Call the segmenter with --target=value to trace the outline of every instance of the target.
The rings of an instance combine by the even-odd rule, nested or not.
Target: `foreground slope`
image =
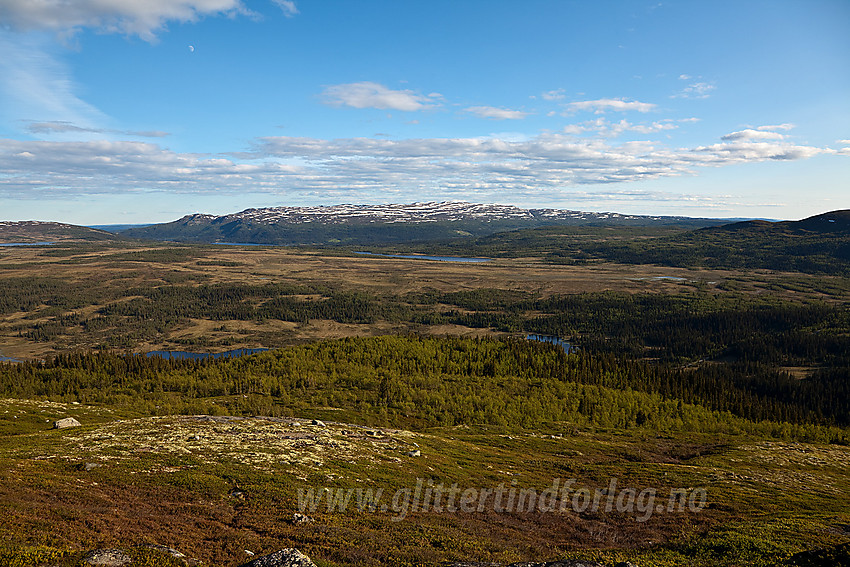
[[[583,360],[553,347],[517,343],[384,337],[374,339],[337,341],[205,364],[87,355],[65,357],[46,368],[0,372],[5,389],[30,388],[39,395],[0,400],[0,511],[4,518],[0,556],[8,565],[57,564],[96,547],[140,548],[146,544],[166,545],[212,565],[235,566],[247,559],[246,550],[258,555],[286,547],[298,547],[321,565],[438,565],[446,561],[501,563],[585,558],[612,564],[626,559],[640,566],[804,565],[799,554],[816,548],[835,556],[850,539],[847,429],[749,421],[670,398],[622,389],[581,384],[551,366],[557,359],[582,373]],[[434,503],[433,494],[455,485],[475,499],[475,507]],[[51,431],[54,419],[75,416],[83,426]],[[554,487],[556,507],[535,499]],[[624,373],[610,360],[603,372],[614,378]],[[495,503],[499,487],[516,496]]]

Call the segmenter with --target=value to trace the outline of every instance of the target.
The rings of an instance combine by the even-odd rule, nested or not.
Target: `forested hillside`
[[[611,428],[642,426],[655,430],[725,431],[736,430],[826,440],[845,440],[844,433],[813,425],[848,425],[848,389],[845,377],[819,376],[798,384],[777,372],[740,372],[711,368],[700,370],[667,368],[608,355],[570,354],[555,346],[523,340],[487,340],[384,337],[371,339],[346,339],[275,351],[233,360],[179,361],[110,354],[65,354],[42,363],[7,364],[0,374],[0,395],[126,406],[156,414],[235,411],[250,414],[277,415],[319,407],[340,407],[381,425],[415,427],[483,424],[531,428],[542,422],[565,422]],[[237,396],[218,406],[214,398]]]
[[[437,242],[426,245],[390,248],[395,251],[410,251],[449,254],[464,256],[513,257],[532,255],[545,256],[551,263],[572,264],[606,261],[627,264],[649,264],[680,267],[702,267],[716,269],[764,269],[845,276],[850,274],[850,228],[847,211],[836,211],[794,222],[777,222],[753,221],[689,230],[671,228],[548,227],[502,232],[471,240]]]

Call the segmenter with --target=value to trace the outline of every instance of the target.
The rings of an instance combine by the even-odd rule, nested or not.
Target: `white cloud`
[[[708,98],[711,92],[717,88],[715,84],[707,82],[696,82],[689,85],[677,93],[671,96],[671,98],[702,99]],[[686,76],[682,75],[680,79]]]
[[[157,31],[161,30],[169,21],[192,22],[206,15],[249,13],[239,0],[64,0],[0,0],[0,20],[18,31],[47,30],[66,33],[72,33],[81,28],[88,27],[111,33],[117,32],[138,36],[149,41],[153,40]]]
[[[378,83],[370,82],[358,82],[327,87],[322,94],[325,103],[334,106],[349,106],[357,108],[389,109],[403,111],[415,111],[435,106],[441,95],[434,93],[425,96],[410,90],[392,90]]]
[[[562,129],[564,133],[575,135],[579,135],[588,132],[592,132],[599,136],[607,138],[614,138],[626,132],[633,132],[641,134],[649,134],[667,130],[673,130],[679,128],[679,123],[688,122],[692,122],[696,120],[691,118],[677,120],[669,119],[665,119],[648,123],[632,123],[624,119],[617,122],[611,122],[601,117],[594,120],[586,121],[581,123],[568,125]]]
[[[756,130],[765,131],[770,131],[777,130],[788,131],[794,128],[796,125],[789,123],[782,123],[784,124],[772,125],[765,125],[757,127]]]
[[[557,90],[552,90],[542,93],[542,99],[550,101],[562,100],[566,97],[564,89],[555,89]]]
[[[694,154],[701,154],[705,157],[701,161],[703,165],[722,165],[734,163],[753,162],[771,160],[791,160],[806,159],[821,153],[833,153],[829,150],[810,146],[797,146],[785,143],[757,142],[744,141],[736,143],[724,143],[698,147],[694,149]]]
[[[106,116],[97,109],[80,98],[69,70],[54,54],[55,46],[44,34],[15,34],[0,29],[0,104],[0,117],[7,122],[36,118],[41,121],[68,121],[86,129],[106,120]]]
[[[650,103],[635,101],[628,101],[624,99],[597,99],[599,100],[579,101],[566,104],[569,111],[592,111],[599,114],[609,111],[616,111],[620,112],[631,111],[635,111],[645,113],[653,111],[657,105]]]
[[[524,119],[528,114],[527,112],[493,107],[489,106],[476,106],[467,108],[464,110],[483,118],[498,120],[511,120]]]
[[[290,0],[272,0],[284,13],[288,17],[292,17],[300,13],[294,1]]]
[[[36,134],[48,135],[57,134],[117,134],[138,137],[165,137],[169,135],[167,132],[159,131],[133,131],[79,126],[67,121],[49,121],[45,122],[30,122],[26,129],[31,133]]]
[[[836,142],[840,144],[846,145],[850,145],[850,139],[843,139],[841,140],[837,140]]]
[[[748,140],[780,140],[785,138],[785,135],[775,132],[758,129],[746,129],[744,130],[735,132],[722,136],[721,139],[727,141]]]

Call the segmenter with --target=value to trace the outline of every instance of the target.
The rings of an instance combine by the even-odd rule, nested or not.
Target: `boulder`
[[[290,523],[297,525],[301,524],[314,522],[313,518],[303,514],[297,512],[293,514],[290,520]]]
[[[287,548],[255,559],[239,567],[316,567],[311,559],[296,549]]]
[[[133,562],[124,550],[112,548],[113,549],[100,549],[92,551],[86,554],[83,560],[86,563],[93,566],[114,567],[122,567]]]
[[[54,429],[61,429],[80,426],[82,425],[79,421],[72,417],[69,417],[54,421],[53,426]]]
[[[418,449],[410,451],[406,454],[410,457],[420,457],[421,455],[421,451]]]
[[[326,424],[320,420],[316,419],[313,419],[311,423],[316,426],[323,427],[325,427]]]

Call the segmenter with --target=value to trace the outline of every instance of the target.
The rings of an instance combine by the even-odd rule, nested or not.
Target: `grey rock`
[[[420,457],[421,455],[421,451],[418,449],[410,451],[406,454],[410,457]]]
[[[65,428],[81,426],[81,423],[73,417],[69,417],[54,421],[53,426],[54,429],[63,429]]]
[[[633,563],[632,564],[629,560],[624,562],[619,562],[614,565],[614,567],[639,567]]]
[[[290,523],[297,525],[314,522],[314,519],[310,517],[297,512],[293,514],[290,520]]]
[[[314,425],[322,427],[325,427],[326,424],[320,420],[316,419],[313,419],[311,423]]]
[[[287,548],[255,559],[239,567],[316,567],[311,559],[296,549]]]
[[[84,562],[94,566],[115,567],[122,567],[132,563],[132,559],[128,556],[124,550],[112,548],[113,549],[100,549],[92,551],[86,554],[84,558]]]
[[[87,462],[83,463],[78,466],[79,470],[83,471],[88,472],[103,465],[99,463]]]

